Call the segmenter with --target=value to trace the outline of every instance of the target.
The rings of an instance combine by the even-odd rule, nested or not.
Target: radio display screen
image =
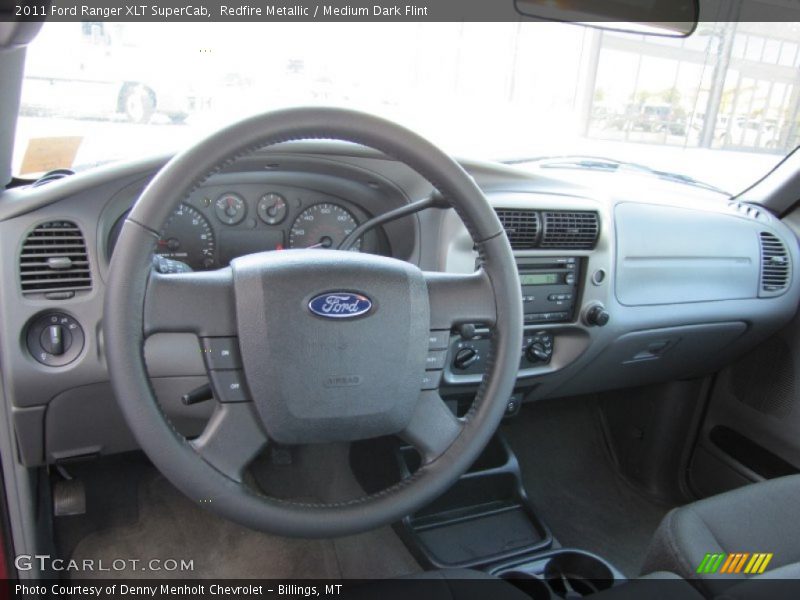
[[[559,273],[522,273],[518,276],[520,277],[521,285],[525,286],[528,285],[550,285],[559,283]]]

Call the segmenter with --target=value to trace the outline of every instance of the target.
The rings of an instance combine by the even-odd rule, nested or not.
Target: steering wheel
[[[475,182],[454,160],[412,131],[374,116],[345,109],[303,108],[272,112],[250,118],[217,132],[170,160],[150,182],[125,220],[110,266],[104,309],[105,354],[118,404],[138,443],[159,470],[186,495],[220,515],[254,529],[285,536],[328,537],[353,534],[390,523],[421,508],[448,489],[474,462],[500,423],[516,377],[522,339],[522,311],[519,280],[511,249],[496,214]],[[337,139],[369,146],[409,165],[438,189],[458,213],[471,234],[480,257],[480,267],[470,275],[424,272],[410,263],[381,256],[333,250],[309,249],[257,253],[234,259],[228,267],[214,271],[163,275],[152,270],[152,257],[161,228],[181,200],[215,173],[240,157],[275,143],[311,139]],[[379,493],[337,504],[307,504],[269,498],[245,482],[246,465],[272,440],[286,445],[350,441],[396,434],[419,450],[423,465],[411,476]],[[215,409],[202,435],[190,441],[175,430],[158,403],[148,378],[143,352],[144,338],[158,332],[193,332],[206,344],[213,342],[238,346],[242,371],[209,371],[217,396]],[[461,323],[480,323],[492,328],[491,349],[486,361],[486,372],[472,408],[461,419],[453,415],[435,389],[423,384],[431,341]]]

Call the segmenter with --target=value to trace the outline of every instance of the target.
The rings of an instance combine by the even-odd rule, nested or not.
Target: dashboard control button
[[[439,351],[431,351],[426,358],[425,368],[428,370],[441,369],[444,367],[447,352],[444,350]]]
[[[201,339],[201,343],[204,359],[206,366],[209,370],[214,370],[237,369],[242,367],[241,357],[238,346],[238,339],[235,337],[210,337]]]
[[[65,313],[52,312],[37,316],[27,325],[26,342],[28,350],[35,360],[47,366],[57,367],[66,365],[74,361],[80,354],[83,348],[85,339],[83,330],[77,320]]]
[[[526,349],[526,357],[531,362],[549,362],[552,353],[545,347],[544,343],[540,342],[534,342]]]
[[[585,316],[586,322],[590,325],[602,327],[606,325],[610,319],[610,315],[601,304],[590,307]]]
[[[463,370],[467,369],[479,360],[479,353],[474,347],[465,347],[458,350],[454,358],[453,364],[456,369]]]
[[[425,372],[422,379],[421,390],[433,390],[438,389],[441,380],[442,374],[442,370],[433,370]]]
[[[523,357],[526,362],[535,364],[540,363],[549,363],[552,357],[554,343],[552,334],[543,330],[525,338],[525,346],[523,349]]]
[[[217,397],[220,402],[243,402],[249,400],[244,381],[243,372],[238,370],[227,370],[223,371],[211,371],[210,375]]]
[[[429,340],[429,350],[446,350],[448,346],[450,335],[449,330],[440,330],[436,331],[430,331]]]
[[[594,285],[598,286],[602,284],[606,277],[606,272],[602,269],[597,269],[592,275],[591,280]]]
[[[54,356],[60,356],[68,349],[71,344],[71,334],[60,324],[50,325],[44,329],[40,337],[40,343],[45,352]]]

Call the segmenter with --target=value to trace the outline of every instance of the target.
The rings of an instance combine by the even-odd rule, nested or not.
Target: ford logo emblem
[[[365,314],[369,312],[373,306],[372,302],[368,297],[364,295],[346,292],[329,292],[315,297],[310,300],[308,307],[311,312],[321,317],[327,318],[338,319],[354,318]]]

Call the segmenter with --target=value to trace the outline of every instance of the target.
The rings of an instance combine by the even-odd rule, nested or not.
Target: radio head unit
[[[571,321],[574,317],[574,311],[577,300],[580,277],[580,259],[573,257],[517,257],[516,261],[519,273],[524,311],[524,324],[533,324]]]

